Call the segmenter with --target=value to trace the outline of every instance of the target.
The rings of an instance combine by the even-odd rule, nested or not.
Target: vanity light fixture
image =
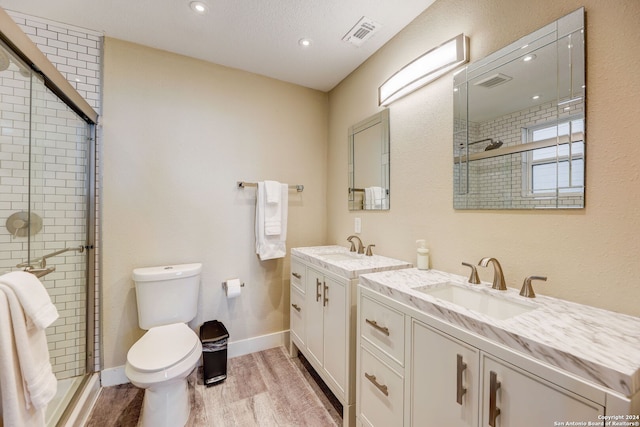
[[[200,1],[194,1],[190,2],[190,8],[196,13],[202,15],[206,14],[208,10],[208,6],[204,3]]]
[[[456,37],[425,53],[405,66],[393,75],[380,86],[378,92],[379,105],[386,106],[406,95],[438,78],[456,67],[469,61],[469,38],[462,33]]]

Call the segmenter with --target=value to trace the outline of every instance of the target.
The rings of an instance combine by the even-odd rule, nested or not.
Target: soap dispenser
[[[417,248],[417,263],[416,265],[418,269],[423,270],[429,270],[429,250],[426,246],[426,240],[416,240]]]

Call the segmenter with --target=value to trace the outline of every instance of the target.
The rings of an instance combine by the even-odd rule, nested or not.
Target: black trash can
[[[210,386],[225,380],[227,376],[227,343],[229,336],[228,332],[223,324],[216,320],[205,322],[200,328],[200,337],[203,349],[203,381],[206,386]]]

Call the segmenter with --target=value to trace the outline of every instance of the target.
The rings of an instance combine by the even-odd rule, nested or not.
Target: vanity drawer
[[[362,339],[367,341],[386,354],[401,366],[404,366],[404,315],[396,310],[371,299],[366,296],[362,296],[360,308],[360,332]]]
[[[403,378],[396,372],[364,347],[360,347],[360,366],[358,382],[358,417],[363,425],[370,426],[390,427],[403,425],[404,398],[403,400],[404,386]]]
[[[299,262],[292,258],[291,261],[291,285],[296,287],[301,293],[305,294],[305,278],[306,270],[305,265]]]
[[[304,344],[305,340],[305,334],[304,321],[305,311],[304,303],[305,299],[303,294],[294,286],[291,286],[290,293],[290,332],[298,340],[300,344]]]

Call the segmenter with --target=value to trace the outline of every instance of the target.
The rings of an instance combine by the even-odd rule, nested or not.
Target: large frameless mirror
[[[585,197],[585,62],[584,9],[581,8],[479,61],[473,63],[454,76],[454,181],[454,209],[527,209],[550,208],[583,208]]]
[[[348,200],[350,210],[386,210],[390,209],[389,178],[390,171],[389,152],[390,145],[389,128],[389,110],[386,109],[354,125],[349,128],[349,177]]]

